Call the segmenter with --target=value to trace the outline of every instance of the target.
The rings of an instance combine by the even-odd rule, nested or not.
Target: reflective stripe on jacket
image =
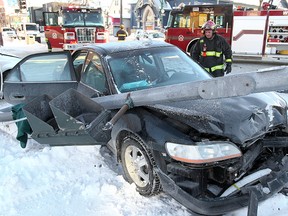
[[[225,62],[231,64],[232,62],[232,51],[229,44],[227,42],[223,37],[218,35],[219,34],[215,34],[213,39],[209,39],[204,36],[199,39],[192,50],[190,52],[192,58],[200,64],[209,72],[213,75],[213,71],[214,72],[216,76],[223,75],[224,75],[224,56],[225,58]]]
[[[213,72],[217,70],[223,70],[224,68],[224,64],[222,65],[217,65],[210,68],[205,68],[205,70],[207,70],[209,72]]]
[[[122,41],[125,40],[125,39],[128,35],[126,31],[122,29],[121,29],[117,31],[116,36],[118,37],[118,41]]]

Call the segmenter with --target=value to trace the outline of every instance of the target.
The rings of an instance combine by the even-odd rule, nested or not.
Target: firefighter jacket
[[[224,55],[225,57],[226,64],[231,66],[232,62],[232,51],[230,46],[225,39],[221,36],[217,34],[215,34],[213,38],[209,39],[204,36],[199,39],[192,50],[191,51],[191,57],[206,69],[212,76],[216,77],[220,76],[224,76]]]
[[[118,41],[124,41],[127,36],[128,36],[127,32],[123,29],[119,29],[116,34],[117,38],[118,36]]]

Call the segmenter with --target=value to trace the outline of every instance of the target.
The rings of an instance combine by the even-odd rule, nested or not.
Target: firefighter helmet
[[[216,27],[216,25],[212,20],[208,20],[207,22],[203,24],[202,29],[203,31],[207,30],[211,30],[215,31]]]
[[[120,26],[120,29],[124,29],[124,25],[122,23]]]

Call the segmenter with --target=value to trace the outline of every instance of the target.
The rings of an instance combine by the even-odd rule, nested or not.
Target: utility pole
[[[123,11],[122,0],[120,0],[120,25],[123,24],[123,19],[122,21],[123,17],[122,18]]]

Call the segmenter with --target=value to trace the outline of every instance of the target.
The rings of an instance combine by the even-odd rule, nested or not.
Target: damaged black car
[[[133,41],[135,42],[112,43],[84,47],[72,53],[66,52],[56,52],[30,55],[19,62],[5,77],[3,88],[4,100],[13,105],[20,105],[32,132],[31,137],[41,144],[48,144],[52,146],[75,145],[104,145],[109,149],[123,168],[123,176],[129,182],[135,184],[138,192],[144,196],[151,196],[164,191],[193,212],[202,215],[220,215],[249,205],[249,212],[256,212],[258,202],[266,199],[286,188],[288,180],[288,163],[287,94],[274,91],[265,91],[271,89],[280,90],[285,88],[287,78],[260,84],[271,77],[268,72],[259,75],[266,78],[251,75],[234,75],[218,78],[213,78],[187,55],[172,45],[163,42],[151,41]],[[288,69],[282,66],[279,73],[288,73]]]

